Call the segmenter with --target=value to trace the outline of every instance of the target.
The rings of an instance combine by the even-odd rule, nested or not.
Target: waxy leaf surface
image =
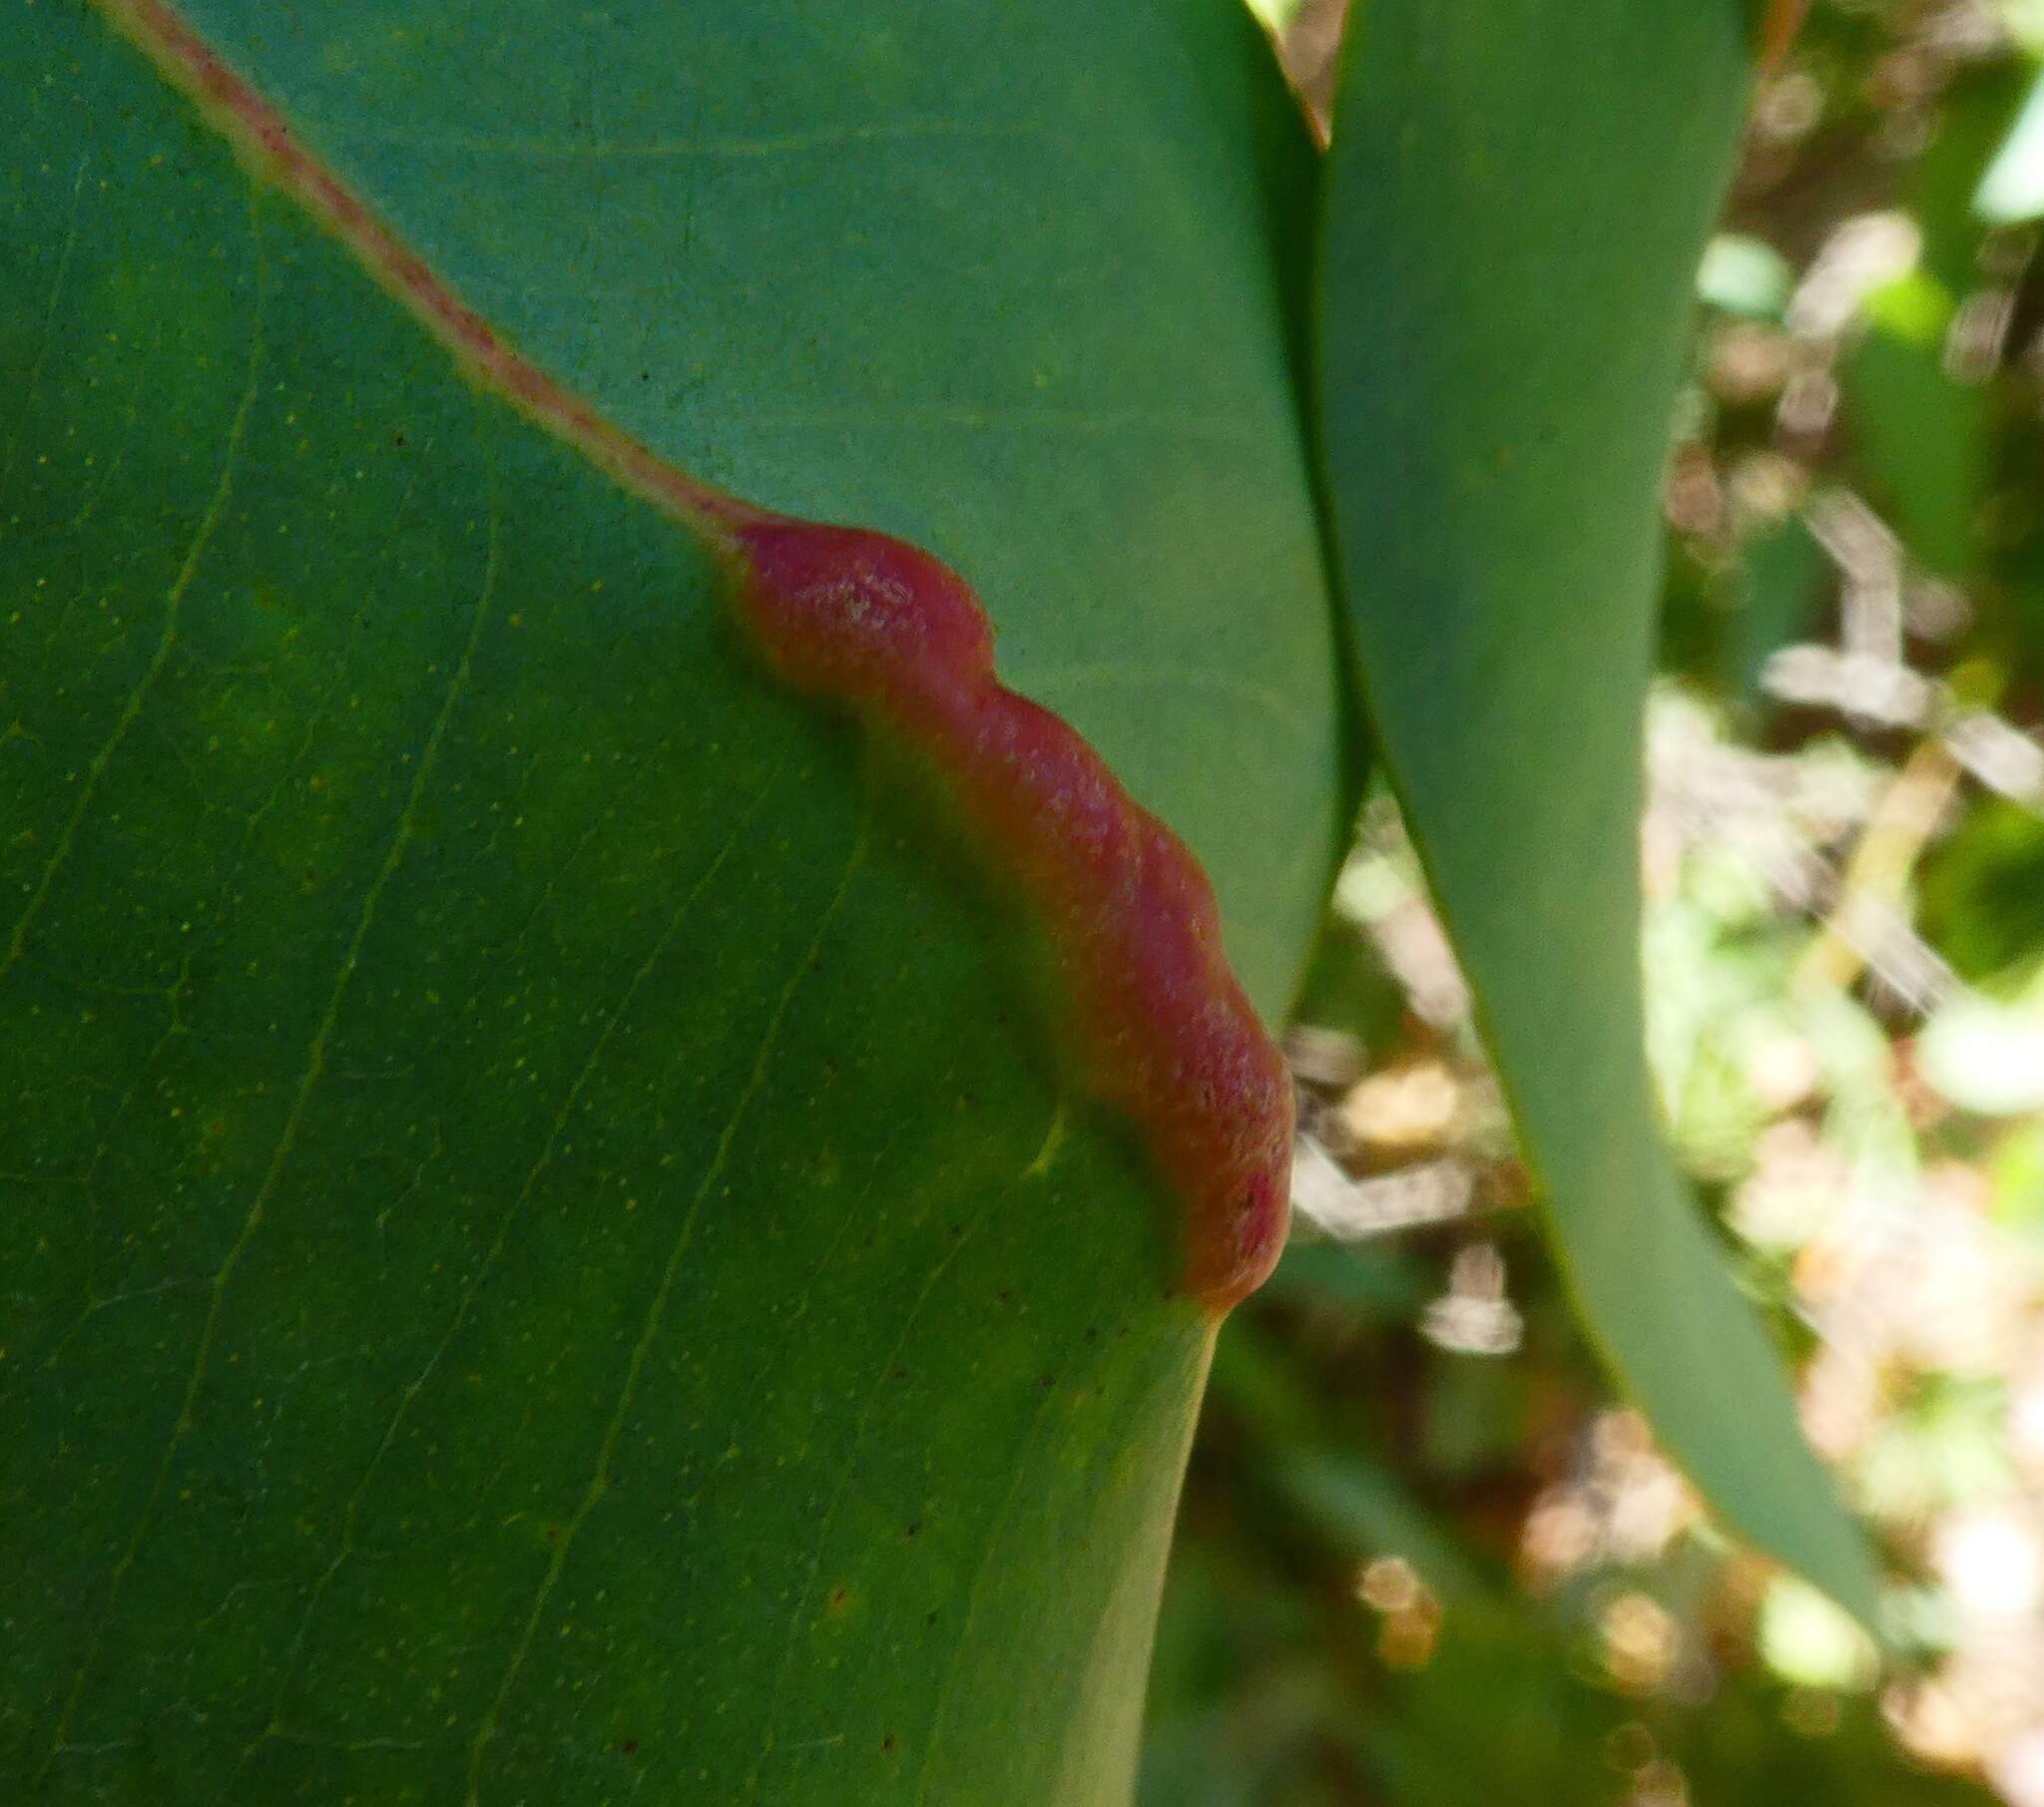
[[[1658,499],[1698,260],[1730,176],[1749,81],[1746,10],[1730,1],[1662,8],[1621,0],[1510,0],[1471,9],[1368,0],[1348,43],[1327,174],[1317,308],[1319,395],[1340,579],[1380,745],[1473,989],[1577,1297],[1594,1334],[1668,1447],[1733,1527],[1868,1615],[1874,1590],[1867,1558],[1797,1427],[1780,1363],[1732,1282],[1660,1139],[1643,1052],[1638,838],[1642,804],[1642,727],[1660,558]]]
[[[932,775],[775,684],[733,625],[730,575],[711,549],[457,368],[347,245],[271,187],[102,14],[66,0],[9,0],[0,359],[15,391],[0,417],[0,1795],[57,1801],[1112,1802],[1126,1796],[1156,1588],[1214,1317],[1182,1292],[1182,1225],[1131,1128],[1077,1091],[1057,1052],[1027,909],[959,845]],[[559,7],[197,5],[192,21],[400,235],[533,360],[662,455],[771,507],[906,533],[966,573],[994,615],[1007,679],[1068,713],[1210,864],[1245,979],[1272,1016],[1293,983],[1336,834],[1334,665],[1292,394],[1293,321],[1273,270],[1303,194],[1304,146],[1260,42],[1225,0],[1088,13],[947,6]]]

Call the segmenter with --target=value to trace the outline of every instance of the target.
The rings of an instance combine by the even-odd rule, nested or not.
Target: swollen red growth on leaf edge
[[[994,675],[989,621],[964,581],[925,552],[875,532],[766,518],[735,530],[747,568],[740,608],[770,666],[792,688],[840,703],[931,760],[943,774],[978,850],[1029,899],[1059,968],[1089,1089],[1138,1123],[1155,1161],[1186,1208],[1188,1289],[1223,1310],[1260,1284],[1280,1251],[1286,1221],[1292,1110],[1286,1070],[1227,963],[1213,891],[1192,855],[1171,831],[1131,799],[1096,752],[1061,718],[1002,685]]]
[[[1004,686],[994,675],[990,622],[968,585],[928,553],[878,533],[781,517],[708,486],[660,458],[519,354],[291,133],[281,114],[231,68],[165,0],[96,0],[101,9],[260,172],[317,218],[451,352],[471,378],[717,547],[734,567],[738,612],[772,670],[790,688],[838,707],[929,760],[943,775],[976,852],[1026,900],[1064,986],[1073,1041],[1088,1090],[1129,1118],[1185,1213],[1186,1289],[1218,1314],[1261,1284],[1280,1252],[1287,1218],[1292,1100],[1284,1065],[1227,962],[1213,890],[1188,848],[1129,796],[1100,757],[1064,720]]]

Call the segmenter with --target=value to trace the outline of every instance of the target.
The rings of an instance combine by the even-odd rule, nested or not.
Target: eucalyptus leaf
[[[1699,268],[1731,173],[1749,77],[1746,10],[1730,0],[1670,9],[1617,0],[1507,0],[1472,10],[1370,0],[1348,35],[1326,178],[1317,306],[1320,411],[1340,579],[1378,742],[1474,992],[1574,1291],[1590,1330],[1668,1448],[1734,1529],[1794,1566],[1862,1617],[1873,1612],[1873,1574],[1858,1537],[1798,1432],[1781,1364],[1726,1270],[1663,1145],[1643,1058],[1638,869],[1643,714],[1661,558],[1657,500]]]
[[[928,784],[771,680],[733,627],[723,558],[456,367],[346,244],[265,182],[100,13],[65,1],[9,9],[0,368],[23,373],[0,450],[0,1272],[1,1795],[50,1801],[1109,1802],[1127,1795],[1159,1575],[1215,1317],[1182,1290],[1182,1226],[1128,1127],[1072,1087],[1023,911],[960,849]],[[1089,723],[1216,871],[1240,960],[1274,1016],[1303,962],[1336,832],[1336,670],[1293,390],[1294,326],[1272,253],[1300,214],[1308,148],[1261,40],[1226,3],[1001,14],[1003,57],[988,64],[986,8],[383,5],[200,6],[193,22],[368,204],[538,363],[657,450],[766,504],[916,533],[968,571],[1001,626],[1007,675]]]

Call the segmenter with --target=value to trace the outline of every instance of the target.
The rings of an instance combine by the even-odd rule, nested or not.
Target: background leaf
[[[1729,177],[1746,90],[1745,19],[1732,3],[1680,9],[1517,0],[1469,12],[1374,0],[1352,21],[1327,176],[1318,309],[1320,400],[1340,569],[1372,714],[1443,914],[1462,954],[1585,1317],[1668,1447],[1733,1525],[1865,1615],[1873,1605],[1869,1564],[1797,1430],[1778,1362],[1731,1283],[1660,1142],[1641,1047],[1638,857],[1642,711],[1659,556],[1656,498],[1700,255]]]
[[[1856,473],[1917,559],[1946,580],[1973,576],[1979,563],[1976,526],[1989,485],[1987,396],[1982,388],[1953,379],[1942,355],[1954,307],[1935,279],[1918,270],[1870,297],[1868,328],[1841,364],[1841,386],[1852,413]]]

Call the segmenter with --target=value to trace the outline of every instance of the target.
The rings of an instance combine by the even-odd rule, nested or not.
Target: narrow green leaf
[[[772,684],[732,630],[728,573],[707,547],[483,388],[300,206],[266,186],[95,11],[9,0],[0,28],[16,102],[0,121],[0,369],[24,374],[0,415],[0,1798],[56,1801],[1108,1803],[1127,1797],[1155,1598],[1213,1318],[1182,1294],[1179,1228],[1127,1126],[1076,1093],[1053,1058],[1026,913],[959,854],[931,797],[837,721]],[[1269,1010],[1299,967],[1333,822],[1334,674],[1276,280],[1274,171],[1304,168],[1285,101],[1249,25],[1221,3],[1023,21],[993,80],[975,9],[379,6],[194,9],[382,210],[545,364],[658,447],[771,503],[921,532],[972,573],[1003,623],[1005,670],[1103,722],[1220,872]]]
[[[1668,1447],[1732,1525],[1866,1615],[1874,1592],[1867,1557],[1797,1429],[1779,1363],[1731,1282],[1659,1139],[1642,1051],[1637,832],[1641,801],[1641,719],[1660,553],[1656,500],[1698,265],[1732,166],[1747,82],[1744,9],[1733,3],[1651,8],[1626,0],[1514,0],[1468,9],[1369,0],[1347,50],[1327,180],[1318,315],[1322,418],[1340,568],[1371,710],[1437,897],[1465,963],[1585,1318]]]
[[[1867,326],[1839,363],[1852,474],[1897,534],[1911,557],[1946,579],[1962,580],[1974,574],[1981,562],[1977,526],[1990,486],[1990,404],[1985,388],[1953,379],[1942,356],[1954,305],[1942,286],[1925,272],[1916,271],[1869,297]]]
[[[1720,661],[1720,673],[1727,691],[1750,709],[1757,710],[1765,703],[1762,680],[1768,661],[1786,646],[1810,638],[1832,569],[1824,552],[1798,514],[1773,525],[1744,549],[1737,569],[1728,581],[1732,604]]]

